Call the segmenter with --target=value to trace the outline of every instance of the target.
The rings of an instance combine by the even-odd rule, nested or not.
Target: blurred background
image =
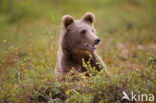
[[[102,40],[102,41],[97,49],[97,51],[109,67],[109,71],[113,72],[114,67],[126,67],[126,71],[133,71],[137,68],[146,69],[146,64],[156,62],[155,55],[156,57],[156,0],[0,0],[0,86],[8,87],[17,86],[16,80],[26,80],[27,76],[27,70],[36,70],[35,74],[39,73],[41,81],[47,78],[47,74],[50,77],[53,73],[56,61],[56,56],[58,45],[57,46],[62,16],[67,14],[72,15],[75,19],[79,19],[87,12],[93,12],[96,18],[95,27],[98,35]],[[8,94],[10,90],[9,91],[6,87],[5,94]],[[4,97],[3,93],[1,96]]]
[[[115,38],[119,40],[127,35],[128,36],[127,40],[131,39],[135,40],[139,43],[145,43],[149,40],[146,39],[152,39],[149,41],[153,42],[155,41],[154,34],[155,34],[156,16],[155,7],[156,9],[156,4],[155,0],[97,0],[99,1],[91,0],[0,0],[0,51],[1,53],[6,46],[3,44],[3,40],[8,41],[14,45],[23,47],[23,44],[25,44],[26,35],[30,32],[33,34],[33,42],[38,48],[42,48],[45,44],[47,42],[46,37],[44,34],[47,29],[54,29],[50,27],[56,24],[55,28],[59,28],[61,23],[61,19],[63,15],[67,14],[71,15],[76,19],[81,18],[85,13],[89,11],[94,13],[96,17],[95,27],[96,27],[99,36],[103,37],[104,36],[120,36],[120,38]],[[127,34],[130,29],[132,32],[131,34]],[[54,35],[58,36],[59,32]],[[133,37],[136,33],[137,37]]]

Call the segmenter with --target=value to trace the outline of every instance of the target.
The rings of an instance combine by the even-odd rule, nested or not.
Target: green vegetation
[[[124,91],[130,95],[131,91],[138,93],[154,94],[156,99],[156,25],[156,0],[80,0],[8,0],[1,0],[0,3],[0,103],[36,103],[40,102],[57,103],[65,102],[66,103],[120,103],[123,95],[121,91]],[[103,71],[98,72],[93,69],[91,71],[90,77],[86,77],[83,73],[77,73],[76,71],[72,70],[65,76],[66,80],[62,82],[55,81],[54,70],[56,59],[58,39],[62,15],[69,14],[78,19],[82,17],[87,11],[93,12],[96,17],[95,27],[97,31],[97,35],[103,40],[98,47],[97,51],[107,65],[110,76],[106,76]],[[92,76],[95,72],[97,72],[95,76]]]

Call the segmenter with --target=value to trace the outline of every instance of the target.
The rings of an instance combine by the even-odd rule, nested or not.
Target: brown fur
[[[94,42],[97,37],[95,31],[93,23],[94,23],[95,18],[93,14],[91,13],[86,13],[84,17],[82,19],[78,20],[74,20],[74,19],[72,16],[66,15],[63,17],[62,22],[62,28],[60,37],[59,42],[59,46],[57,62],[55,69],[56,74],[58,79],[62,79],[63,75],[68,72],[73,68],[78,71],[81,72],[87,71],[86,70],[82,65],[82,57],[86,62],[90,59],[89,54],[93,55],[92,56],[91,64],[92,68],[94,65],[98,71],[104,68],[104,64],[101,59],[97,56],[95,51],[90,51],[90,49],[88,49],[88,47],[94,45]],[[85,31],[85,33],[82,32]]]

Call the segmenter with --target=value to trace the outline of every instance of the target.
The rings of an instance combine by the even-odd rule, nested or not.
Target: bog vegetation
[[[1,0],[0,3],[0,103],[36,103],[40,102],[55,103],[120,103],[123,95],[122,92],[125,91],[129,96],[131,92],[142,94],[154,94],[156,98],[156,22],[156,4],[155,0],[81,0],[37,0],[39,1],[31,0]],[[62,15],[69,14],[79,18],[87,11],[90,11],[94,13],[96,17],[95,27],[97,31],[97,35],[102,39],[102,41],[97,50],[98,54],[102,57],[107,66],[109,73],[109,77],[105,75],[104,71],[97,72],[93,68],[89,68],[91,72],[90,77],[86,77],[83,73],[78,73],[72,69],[65,77],[65,81],[59,82],[55,80],[54,71],[58,46],[58,39]],[[84,63],[85,67],[89,67],[89,63]]]

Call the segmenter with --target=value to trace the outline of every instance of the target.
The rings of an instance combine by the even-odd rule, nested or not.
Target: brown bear
[[[93,13],[87,12],[82,19],[78,20],[74,20],[74,19],[72,16],[68,15],[63,16],[62,21],[62,25],[61,34],[59,40],[59,46],[57,62],[56,64],[55,71],[57,78],[58,79],[62,79],[63,75],[68,72],[73,68],[79,72],[83,72],[87,70],[83,67],[83,65],[82,58],[86,63],[89,59],[91,54],[92,57],[90,63],[92,67],[96,67],[96,70],[106,69],[104,64],[100,57],[98,56],[97,55],[95,51],[97,45],[99,44],[100,40],[101,39],[96,36],[96,30],[95,32],[94,25],[95,17]]]

